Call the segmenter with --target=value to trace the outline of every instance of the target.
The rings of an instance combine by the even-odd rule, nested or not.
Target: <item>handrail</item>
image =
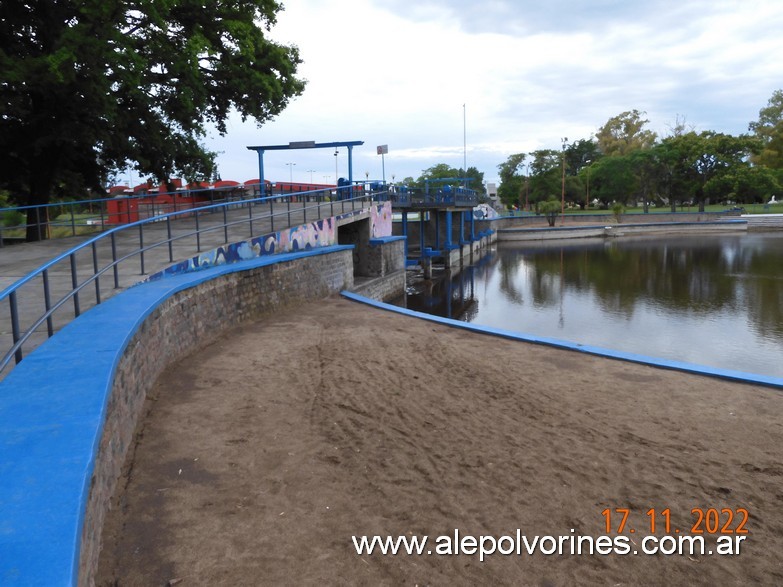
[[[227,201],[164,213],[109,229],[84,241],[51,259],[0,291],[0,304],[8,299],[12,341],[0,360],[0,379],[13,359],[16,365],[23,359],[26,346],[31,337],[46,323],[48,338],[54,335],[53,316],[72,299],[74,305],[73,316],[66,323],[82,314],[80,298],[91,284],[95,284],[94,306],[102,302],[100,278],[112,270],[114,275],[114,290],[119,289],[120,265],[139,256],[141,276],[145,274],[144,254],[162,246],[168,246],[168,263],[174,263],[173,243],[188,238],[196,237],[196,251],[201,252],[201,236],[212,231],[224,230],[225,244],[229,242],[229,228],[248,224],[251,237],[256,236],[252,224],[268,220],[274,233],[276,217],[287,217],[277,229],[292,227],[292,214],[302,218],[302,223],[308,223],[308,210],[318,209],[313,220],[324,218],[327,213],[321,211],[326,205],[329,216],[334,216],[335,207],[356,209],[356,202],[371,200],[381,201],[390,197],[388,192],[357,190],[355,186],[347,186],[334,192],[336,199],[324,197],[332,194],[332,189],[318,190]],[[20,325],[20,290],[29,287],[42,288],[45,310],[29,319],[26,325]],[[61,298],[52,303],[51,274],[54,268],[65,261],[70,266],[64,273],[70,273],[70,282]],[[80,281],[78,274],[76,256],[87,249],[91,251],[91,267]],[[134,245],[131,251],[117,254],[117,238],[118,234],[129,234]],[[165,222],[165,229],[159,237],[150,242],[144,242],[145,227],[149,227],[147,234],[160,222]],[[195,219],[195,229],[172,231],[172,221],[189,218]],[[111,261],[99,264],[98,245],[110,245]],[[199,222],[199,218],[222,211],[222,219],[218,222],[205,225]],[[228,210],[249,209],[249,214],[241,218],[229,217]],[[269,209],[254,216],[253,208],[267,205]],[[36,295],[24,299],[40,301],[40,289]],[[285,209],[276,211],[275,204],[285,204]],[[33,282],[42,277],[40,286]],[[0,325],[0,332],[8,330]],[[181,221],[175,228],[182,228]],[[292,201],[295,197],[304,201]]]

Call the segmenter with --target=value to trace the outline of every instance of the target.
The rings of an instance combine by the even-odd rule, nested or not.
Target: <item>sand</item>
[[[170,368],[153,389],[105,529],[98,585],[354,585],[706,585],[783,584],[783,394],[777,390],[641,366],[461,331],[334,298],[262,319],[224,337]],[[564,554],[492,554],[481,563],[478,554],[357,555],[352,535],[429,536],[428,548],[446,550],[445,536],[527,536],[618,536],[619,507],[631,510],[622,536],[638,554],[572,555],[566,542]],[[671,532],[691,533],[693,508],[728,508],[736,517],[725,530],[738,529],[742,507],[749,511],[739,555],[641,555],[641,541],[650,532],[648,510],[658,511],[656,536],[663,537],[663,510],[670,509]],[[714,549],[719,535],[705,534],[705,546]],[[607,534],[605,509],[611,509],[613,530]],[[735,547],[735,534],[724,534]]]

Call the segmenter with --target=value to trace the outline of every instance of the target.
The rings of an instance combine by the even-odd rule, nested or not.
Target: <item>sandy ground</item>
[[[98,585],[322,585],[345,584],[374,585],[687,585],[783,585],[783,394],[779,391],[656,369],[465,332],[337,299],[330,299],[250,324],[172,367],[154,388],[105,531]],[[619,507],[631,510],[622,535],[637,554],[571,555],[569,543],[564,543],[565,554],[493,554],[482,563],[477,554],[435,555],[449,546],[440,536],[515,536],[518,529],[532,542],[535,536],[618,536]],[[695,521],[692,508],[730,509],[719,518],[727,532],[739,528],[744,507],[750,513],[739,555],[641,555],[641,541],[650,531],[647,510],[670,511],[671,533],[689,534]],[[351,536],[374,535],[429,536],[430,555],[357,555]],[[719,534],[705,534],[705,547],[715,549]],[[604,510],[611,509],[613,531],[606,532]],[[657,536],[663,536],[663,513],[657,513]],[[723,534],[735,546],[735,534]]]

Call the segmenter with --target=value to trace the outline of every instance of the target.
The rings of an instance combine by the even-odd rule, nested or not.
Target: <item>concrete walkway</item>
[[[195,215],[172,219],[169,226],[164,220],[145,224],[142,231],[136,226],[115,233],[116,258],[129,257],[118,264],[116,289],[113,269],[108,269],[96,283],[87,284],[78,294],[78,312],[82,313],[95,305],[99,295],[101,302],[143,280],[149,275],[178,262],[228,243],[237,242],[350,211],[353,202],[266,203],[227,210],[224,217],[223,210],[207,211],[198,216],[198,238]],[[51,260],[94,238],[96,235],[78,236],[7,246],[0,249],[0,292]],[[76,266],[77,287],[94,274],[96,263],[99,272],[113,262],[111,238],[106,237],[61,260],[49,269],[50,306],[54,306],[74,288],[71,266]],[[20,330],[24,333],[45,311],[43,276],[38,276],[18,289],[17,298]],[[9,301],[3,298],[0,302],[0,359],[13,345],[11,315]],[[56,332],[73,319],[77,313],[75,300],[69,300],[53,314],[51,328]],[[25,355],[47,339],[47,326],[44,322],[23,347]],[[171,256],[167,243],[169,229],[174,240],[171,246]],[[141,255],[137,253],[142,242],[145,247],[152,247]],[[0,380],[10,369],[10,365],[0,373]]]

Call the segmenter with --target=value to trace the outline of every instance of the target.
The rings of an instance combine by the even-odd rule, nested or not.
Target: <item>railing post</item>
[[[270,210],[270,215],[271,231],[274,232],[274,217],[273,204],[271,199],[269,200]]]
[[[172,240],[171,225],[170,216],[166,215],[167,233],[168,246],[169,256],[169,262],[173,262],[173,245]]]
[[[287,199],[287,215],[288,227],[291,227],[291,212],[290,208],[291,200],[290,194]]]
[[[142,223],[138,225],[139,227],[139,241],[140,263],[141,275],[145,275],[144,251],[143,232],[143,228],[144,224]]]
[[[102,201],[99,205],[101,217],[101,232],[105,231],[104,210],[104,204]]]
[[[70,206],[70,212],[72,231],[72,236],[76,236],[75,221],[74,210],[74,206],[72,203]]]
[[[93,263],[95,282],[96,300],[96,304],[101,304],[100,281],[99,283],[100,278],[98,275],[98,261],[96,243],[94,240],[92,243],[92,253]]]
[[[80,317],[79,291],[76,291],[78,287],[78,282],[76,264],[76,260],[75,253],[71,253],[70,258],[70,263],[72,282],[72,287],[74,294],[73,296],[75,317]]]
[[[44,269],[42,273],[44,292],[44,296],[45,308],[47,315],[51,309],[51,301],[48,272],[48,269]],[[48,336],[51,337],[53,336],[53,322],[50,314],[47,317],[47,328]]]
[[[222,207],[223,211],[223,222],[225,243],[229,243],[228,227],[227,212],[228,204],[224,203]]]
[[[12,326],[12,334],[13,344],[16,345],[20,338],[20,329],[19,324],[16,291],[12,291],[9,296],[9,300]],[[15,361],[17,365],[23,359],[22,349],[18,348],[15,352]]]
[[[119,281],[117,259],[116,241],[115,237],[116,233],[112,231],[111,236],[112,264],[113,268],[114,280],[114,288],[117,289],[119,288]]]
[[[253,232],[253,221],[252,204],[248,203],[247,207],[249,212],[249,227],[250,237],[252,238],[254,233]]]
[[[201,252],[200,229],[199,217],[200,215],[198,210],[196,210],[195,213],[196,238],[197,240],[197,252]]]

